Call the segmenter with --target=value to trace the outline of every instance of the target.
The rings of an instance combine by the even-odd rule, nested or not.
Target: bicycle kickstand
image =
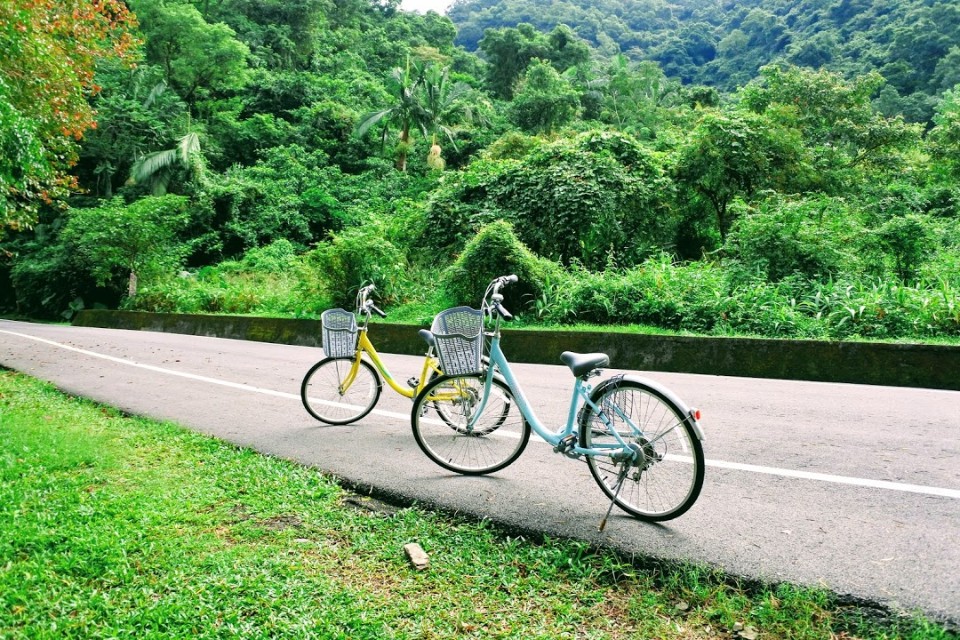
[[[621,469],[618,475],[618,479],[614,495],[610,502],[607,512],[599,524],[598,531],[603,532],[605,528],[608,518],[623,486],[626,476],[630,470],[630,463],[627,459],[623,464]]]

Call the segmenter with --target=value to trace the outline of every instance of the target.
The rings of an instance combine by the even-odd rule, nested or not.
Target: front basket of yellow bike
[[[356,350],[358,331],[356,319],[354,314],[341,308],[325,310],[321,315],[322,333],[322,348],[327,357],[343,358],[353,356]]]
[[[481,311],[463,306],[445,310],[435,317],[431,328],[440,362],[440,367],[444,374],[453,375],[462,375],[476,373],[482,370],[481,362],[483,339],[483,316]]]

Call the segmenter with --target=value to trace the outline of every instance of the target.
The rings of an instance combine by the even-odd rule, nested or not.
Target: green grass
[[[565,540],[529,541],[480,523],[413,508],[387,510],[356,508],[357,497],[315,470],[226,444],[172,425],[125,416],[109,408],[60,394],[50,386],[12,372],[0,372],[0,638],[93,638],[734,638],[739,627],[757,629],[760,638],[952,638],[942,627],[919,617],[866,619],[856,610],[840,608],[825,592],[788,586],[743,586],[715,571],[691,566],[642,568],[608,552]],[[402,549],[407,542],[418,542],[430,556],[430,567],[418,572],[407,562]]]

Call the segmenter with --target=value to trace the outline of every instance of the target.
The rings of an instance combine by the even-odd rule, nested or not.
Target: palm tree
[[[423,77],[421,71],[408,57],[406,68],[394,68],[387,80],[387,88],[395,101],[393,105],[364,115],[355,130],[355,135],[360,138],[375,125],[382,122],[381,145],[385,144],[391,125],[400,129],[399,142],[397,146],[396,166],[399,171],[406,171],[407,157],[410,146],[410,132],[413,127],[420,128],[426,136],[426,112],[421,102],[419,92]]]
[[[427,162],[433,168],[442,169],[445,164],[441,156],[442,150],[438,142],[438,133],[444,134],[456,151],[456,144],[454,140],[456,133],[452,126],[460,121],[473,122],[487,122],[483,107],[490,105],[466,83],[458,82],[451,85],[449,81],[449,68],[432,64],[425,69],[422,75],[421,89],[425,132],[432,135],[432,143]]]
[[[180,138],[176,146],[170,149],[152,152],[144,155],[136,160],[131,169],[129,183],[146,183],[150,188],[152,195],[165,195],[173,170],[178,165],[191,171],[195,180],[203,174],[203,160],[201,152],[199,135],[192,131]]]
[[[425,137],[432,136],[431,149],[427,159],[428,166],[442,168],[441,148],[438,142],[438,134],[444,134],[456,150],[454,124],[461,121],[486,123],[484,107],[489,108],[489,102],[464,82],[450,84],[449,79],[449,68],[431,62],[422,68],[408,58],[406,67],[394,69],[387,81],[388,89],[395,100],[393,105],[364,115],[355,129],[355,135],[359,137],[365,134],[375,125],[382,122],[381,144],[385,144],[391,126],[398,128],[400,132],[395,166],[402,171],[406,170],[408,152],[411,146],[410,135],[412,129],[418,128]]]

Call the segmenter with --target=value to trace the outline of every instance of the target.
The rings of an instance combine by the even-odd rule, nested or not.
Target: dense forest
[[[886,115],[903,114],[908,121],[928,122],[942,93],[960,82],[960,5],[951,0],[740,0],[587,0],[544,3],[537,0],[456,0],[448,13],[458,27],[456,42],[469,50],[488,49],[491,29],[511,28],[525,22],[546,33],[561,25],[568,25],[602,55],[625,54],[632,62],[655,61],[667,76],[688,83],[707,84],[729,94],[753,80],[762,66],[776,62],[832,71],[850,79],[876,70],[887,80],[875,104]]]
[[[314,316],[331,305],[351,305],[356,288],[371,281],[394,318],[423,322],[447,305],[476,302],[486,279],[510,270],[522,279],[506,302],[524,323],[636,324],[697,333],[839,338],[950,339],[960,335],[960,10],[942,0],[815,0],[556,2],[457,0],[448,16],[402,12],[395,0],[0,0],[0,310],[23,317],[68,319],[78,309],[100,305],[138,310]]]

